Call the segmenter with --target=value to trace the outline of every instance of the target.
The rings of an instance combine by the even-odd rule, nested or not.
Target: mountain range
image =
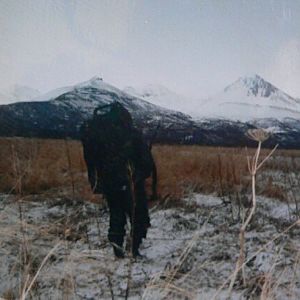
[[[300,101],[288,95],[256,74],[242,77],[216,95],[204,100],[191,99],[179,95],[162,86],[153,85],[137,89],[130,87],[121,90],[105,82],[100,77],[94,77],[87,81],[71,86],[61,87],[43,95],[39,94],[30,97],[32,101],[14,103],[0,106],[0,136],[27,136],[60,138],[67,137],[78,138],[80,125],[85,119],[90,117],[97,106],[109,103],[113,101],[120,101],[131,113],[135,123],[146,135],[150,139],[155,136],[157,142],[236,146],[250,144],[245,135],[247,129],[261,127],[273,132],[272,138],[266,144],[271,146],[278,142],[282,148],[300,148]],[[192,110],[192,117],[186,113],[178,112]]]
[[[280,90],[270,83],[265,80],[257,74],[242,77],[215,95],[206,99],[192,99],[179,95],[160,85],[150,85],[136,89],[132,87],[124,89],[128,93],[157,105],[163,106],[189,114],[196,119],[224,119],[236,121],[246,122],[259,119],[273,118],[278,120],[282,120],[286,118],[300,118],[300,103],[299,99],[293,98]]]
[[[78,138],[80,135],[80,126],[84,120],[90,117],[97,106],[117,101],[124,105],[131,113],[137,127],[144,130],[146,135],[151,136],[158,126],[160,127],[160,132],[157,136],[158,140],[162,136],[162,141],[175,142],[182,141],[185,137],[186,133],[186,129],[192,130],[193,124],[191,117],[179,112],[160,107],[128,94],[106,83],[100,77],[94,77],[88,81],[71,86],[59,88],[44,95],[40,95],[32,101],[25,102],[21,102],[0,106],[0,135],[7,136],[43,137],[62,138],[67,137]]]

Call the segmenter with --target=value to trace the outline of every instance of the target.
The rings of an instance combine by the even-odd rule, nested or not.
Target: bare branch
[[[277,144],[268,155],[264,158],[262,162],[258,165],[257,170],[258,171],[262,166],[271,156],[275,151],[279,145],[280,144]]]

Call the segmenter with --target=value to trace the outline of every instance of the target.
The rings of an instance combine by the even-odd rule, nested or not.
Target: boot
[[[139,247],[142,241],[142,238],[139,237],[139,238],[134,239],[133,243],[132,252],[132,256],[136,258],[137,257],[142,257],[142,256],[139,251]]]
[[[109,237],[110,243],[112,244],[114,253],[117,258],[124,258],[124,251],[122,246],[123,244],[123,237],[121,236],[112,236],[114,237]]]
[[[133,249],[132,254],[133,257],[136,258],[142,258],[143,257],[140,253],[138,249]]]
[[[123,248],[113,243],[113,245],[112,243],[114,253],[117,258],[123,258],[125,257],[124,253]]]

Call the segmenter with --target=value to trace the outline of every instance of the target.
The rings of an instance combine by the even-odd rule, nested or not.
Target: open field
[[[63,192],[73,196],[79,197],[84,200],[90,200],[94,198],[90,191],[86,175],[86,169],[80,142],[69,140],[54,140],[11,138],[0,138],[0,192],[9,192],[25,194],[58,193]],[[193,146],[156,145],[152,148],[158,170],[158,189],[161,201],[175,201],[192,192],[214,193],[220,196],[240,197],[248,192],[250,183],[246,157],[247,153],[246,148],[220,148]],[[283,201],[290,199],[297,201],[297,188],[300,184],[300,151],[294,150],[277,150],[264,167],[258,178],[258,193],[271,197],[278,198]],[[251,148],[247,155],[251,155],[255,152]],[[269,151],[263,150],[262,157]]]
[[[81,146],[78,141],[27,139],[1,139],[0,167],[0,297],[7,300],[20,299],[159,299],[228,299],[228,288],[240,250],[239,237],[240,226],[248,215],[251,204],[251,180],[247,165],[247,150],[239,148],[216,148],[193,146],[177,146],[155,145],[153,151],[158,168],[159,186],[159,201],[151,210],[151,227],[140,249],[145,258],[135,261],[129,256],[122,260],[115,259],[106,236],[109,216],[105,203],[101,197],[93,195],[88,184]],[[238,276],[229,299],[300,299],[300,246],[299,242],[300,232],[300,151],[277,150],[257,174],[257,208],[245,234],[245,250],[244,279]],[[270,150],[262,150],[261,160]],[[130,239],[126,240],[126,248],[130,248]],[[250,149],[248,155],[253,155],[254,150]]]

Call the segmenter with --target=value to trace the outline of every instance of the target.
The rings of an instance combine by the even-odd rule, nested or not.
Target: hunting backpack
[[[153,194],[156,193],[156,169],[150,148],[143,139],[142,134],[133,127],[133,122],[130,114],[119,102],[114,103],[98,107],[95,110],[92,118],[84,123],[82,130],[82,140],[84,148],[84,155],[88,168],[95,169],[111,181],[121,182],[126,175],[128,163],[132,166],[135,180],[144,180],[152,175],[152,188]],[[95,185],[96,180],[90,172],[94,170],[90,170],[89,175],[90,183]]]

